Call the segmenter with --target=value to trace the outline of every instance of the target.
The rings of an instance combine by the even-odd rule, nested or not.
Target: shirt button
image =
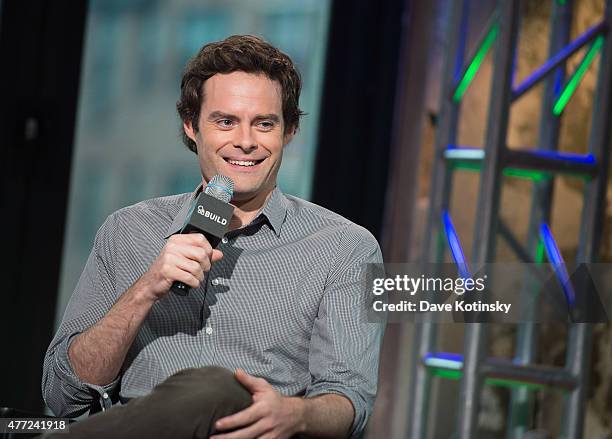
[[[219,280],[218,279],[214,279],[211,281],[212,285],[217,286],[219,284]]]
[[[106,392],[102,395],[103,399],[108,399],[109,397],[107,393]]]
[[[223,244],[226,244],[228,241],[227,237],[223,237],[221,241]]]

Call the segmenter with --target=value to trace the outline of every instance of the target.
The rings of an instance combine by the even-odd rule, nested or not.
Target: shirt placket
[[[200,330],[200,334],[203,339],[201,344],[207,347],[201,352],[200,361],[202,365],[209,364],[215,364],[218,341],[217,329],[215,324],[216,318],[212,313],[211,306],[214,302],[216,294],[218,294],[220,288],[227,288],[224,273],[227,271],[223,259],[213,264],[205,279],[206,283],[202,308],[201,313]],[[217,249],[223,251],[223,247],[229,242],[227,235],[222,238],[222,239]]]
[[[216,326],[216,314],[213,314],[210,306],[214,304],[216,294],[220,293],[219,289],[225,288],[229,288],[229,270],[223,258],[213,264],[207,276],[200,322],[200,335],[202,338],[202,346],[205,346],[200,355],[200,361],[201,365],[212,364],[217,364],[217,351],[220,334],[218,334]],[[260,227],[264,217],[258,216],[255,220],[243,228],[230,231],[224,235],[217,248],[223,252],[225,247],[229,245],[235,245],[239,236],[255,227]]]

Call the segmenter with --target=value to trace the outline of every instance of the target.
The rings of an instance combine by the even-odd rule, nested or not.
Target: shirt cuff
[[[308,387],[305,393],[304,398],[310,398],[326,394],[336,394],[346,397],[352,403],[355,413],[355,414],[351,427],[349,438],[360,438],[366,426],[369,416],[370,409],[360,394],[349,387],[342,386],[331,383],[325,383],[323,382],[314,384]]]
[[[99,403],[104,411],[112,406],[112,400],[111,396],[118,386],[121,377],[119,376],[109,383],[103,386],[84,382],[77,376],[70,362],[68,350],[74,338],[81,333],[74,333],[64,339],[58,346],[56,352],[56,369],[64,382],[76,391],[75,398],[80,399],[94,398],[99,398]]]

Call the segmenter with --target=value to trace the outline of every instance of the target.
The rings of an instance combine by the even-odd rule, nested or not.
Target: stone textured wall
[[[612,439],[612,330],[610,325],[598,325],[595,329],[585,438]],[[523,5],[515,84],[526,77],[547,59],[549,27],[552,1],[524,0]],[[573,261],[577,251],[583,184],[582,180],[570,177],[558,177],[555,181],[551,228],[567,261]],[[598,63],[598,57],[588,71],[562,116],[559,150],[586,153],[591,120],[591,107],[594,99]],[[492,72],[490,53],[464,98],[457,144],[471,146],[483,146],[486,127],[486,118]],[[442,44],[441,34],[435,50],[438,56],[430,61],[432,72],[428,85],[428,111],[431,117],[424,118],[419,189],[419,215],[423,216],[427,208],[435,128],[435,117],[438,109]],[[468,257],[471,253],[478,187],[478,175],[460,170],[454,177],[451,213]],[[512,108],[507,142],[511,148],[535,147],[537,143],[543,88],[542,84],[521,98]],[[518,237],[525,241],[532,185],[530,181],[513,178],[504,178],[500,215]],[[565,356],[565,327],[557,325],[542,325],[540,344],[544,346],[537,361],[545,364],[563,365]],[[557,433],[563,414],[563,399],[558,393],[538,394],[538,425],[553,434]],[[571,35],[572,39],[601,20],[603,13],[603,0],[576,0]],[[493,328],[493,354],[512,358],[514,329],[506,326]],[[603,261],[612,262],[612,203],[607,203],[604,234],[601,245]],[[498,240],[497,260],[517,260],[502,240]],[[567,72],[573,72],[583,55],[582,51],[573,56],[568,63]],[[470,38],[471,42],[485,23],[475,23]],[[477,7],[489,7],[483,0],[475,2]],[[507,399],[507,395],[497,394],[499,400]],[[608,200],[612,199],[612,190],[608,189]]]

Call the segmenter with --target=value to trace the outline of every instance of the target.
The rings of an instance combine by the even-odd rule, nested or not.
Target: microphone
[[[213,248],[216,248],[227,231],[233,212],[234,208],[229,202],[233,195],[234,183],[231,178],[221,175],[214,175],[206,186],[196,199],[187,216],[184,224],[179,233],[183,234],[190,233],[202,233],[206,238]],[[190,287],[179,281],[175,281],[171,287],[171,291],[180,296],[185,296],[188,294]]]

